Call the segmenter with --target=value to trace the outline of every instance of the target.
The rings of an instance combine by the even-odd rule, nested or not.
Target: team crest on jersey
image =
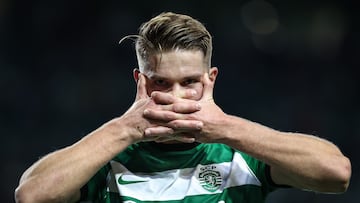
[[[220,173],[217,169],[216,171],[216,166],[210,165],[209,166],[205,166],[200,168],[199,177],[200,185],[205,189],[211,192],[218,190],[222,183],[222,178]]]

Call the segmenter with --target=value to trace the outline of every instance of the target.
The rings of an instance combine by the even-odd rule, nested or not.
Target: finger
[[[176,97],[171,94],[163,92],[155,91],[151,93],[151,97],[156,104],[162,104],[166,105],[167,104],[171,104],[175,102],[176,101]]]
[[[185,102],[181,102],[166,106],[164,106],[164,109],[167,110],[172,111],[178,113],[193,113],[197,111],[201,110],[201,106],[198,101],[190,100],[182,100]]]
[[[151,97],[153,101],[157,104],[161,104],[160,108],[163,110],[174,111],[172,112],[183,113],[192,113],[200,110],[201,109],[201,105],[196,101],[189,99],[183,99],[177,98],[170,94],[161,92],[152,92]],[[189,95],[197,91],[186,91],[190,94]]]
[[[213,92],[214,86],[214,82],[210,80],[209,75],[208,73],[205,73],[203,77],[203,83],[204,85],[202,99],[200,100],[212,100],[213,98]]]
[[[201,130],[204,124],[200,121],[194,120],[176,120],[159,126],[151,127],[145,129],[144,134],[146,137],[165,136],[169,136],[181,133],[197,132]]]
[[[187,138],[189,137],[180,137],[177,139],[176,140],[186,143],[192,143],[196,141],[196,139],[191,137]]]
[[[162,110],[149,109],[145,109],[143,113],[143,116],[148,119],[156,120],[164,122],[168,122],[174,120],[183,118],[185,114],[181,114],[170,111]]]
[[[146,80],[145,76],[141,73],[139,73],[139,78],[137,82],[137,87],[136,100],[138,100],[148,98],[146,87]]]
[[[176,136],[176,140],[180,141],[181,142],[188,143],[192,143],[196,141],[196,138],[193,136],[189,134],[181,133],[180,134]]]
[[[150,127],[146,129],[145,128],[144,135],[149,138],[150,137],[158,137],[158,136],[162,137],[172,135],[174,134],[174,130],[171,128],[163,126],[158,126],[154,127]]]
[[[152,92],[151,96],[156,104],[171,104],[175,102],[179,98],[189,99],[193,97],[193,96],[197,94],[196,90],[190,89],[186,89],[184,90],[178,91],[176,95],[173,95],[168,93],[156,91]]]
[[[179,134],[175,134],[171,136],[160,137],[162,136],[157,137],[154,141],[158,143],[168,142],[171,141],[175,141],[173,140],[179,141],[185,143],[192,143],[196,141],[197,140],[193,137],[188,136],[184,136],[180,134],[178,135]]]
[[[174,140],[173,138],[167,137],[157,137],[154,141],[158,143],[162,143]]]
[[[203,128],[203,124],[201,121],[195,120],[175,120],[166,124],[166,126],[171,128],[176,132],[174,133],[184,132],[188,132],[199,131]]]
[[[198,101],[190,100],[182,100],[182,102],[178,102],[173,104],[165,105],[158,106],[162,109],[160,110],[172,111],[178,113],[193,113],[197,111],[201,110],[201,106],[199,102]]]
[[[186,89],[178,91],[177,91],[175,95],[174,96],[178,98],[190,99],[191,98],[197,94],[196,90],[192,89]]]

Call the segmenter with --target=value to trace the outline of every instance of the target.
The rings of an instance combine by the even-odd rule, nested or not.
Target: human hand
[[[196,128],[199,123],[198,121],[192,122],[183,122],[178,125],[170,122],[168,125],[160,124],[158,120],[144,117],[144,111],[146,115],[146,109],[161,110],[172,108],[177,112],[186,113],[191,113],[199,110],[201,108],[194,102],[191,104],[184,105],[173,100],[171,106],[160,102],[159,103],[155,103],[152,97],[148,96],[146,88],[146,80],[145,75],[139,73],[139,79],[137,83],[137,90],[135,102],[133,104],[126,113],[121,116],[119,120],[122,124],[125,124],[125,128],[130,136],[131,140],[131,143],[142,141],[156,141],[173,140],[175,135],[172,126],[176,125],[178,129],[182,128],[187,129],[191,128],[192,129]],[[156,128],[160,133],[155,136],[145,136],[145,128]],[[182,92],[178,95],[185,98],[191,97],[195,92],[192,90],[187,90]],[[157,95],[162,93],[156,91],[151,94],[157,98],[156,94]],[[184,142],[191,142],[192,140],[183,139],[179,139]],[[163,93],[161,94],[171,95],[167,93]],[[170,114],[166,115],[171,118]],[[166,101],[167,104],[171,101]]]
[[[214,81],[210,81],[208,74],[204,74],[203,79],[203,83],[204,85],[202,98],[198,101],[180,98],[164,93],[159,92],[151,94],[153,101],[158,104],[162,104],[162,109],[153,109],[149,108],[144,111],[144,116],[149,119],[161,121],[161,125],[171,127],[174,135],[176,135],[177,140],[185,139],[189,141],[208,142],[218,142],[222,137],[222,123],[225,121],[226,115],[214,102],[213,95]],[[156,136],[165,133],[158,127],[150,127],[145,130],[145,135],[148,137]],[[199,111],[186,111],[186,109],[194,105],[200,105]],[[183,127],[187,125],[187,129]]]
[[[199,111],[201,108],[199,101],[188,99],[197,94],[194,90],[186,90],[180,95],[175,96],[171,94],[162,92],[153,92],[151,95],[152,100],[157,104],[156,108],[151,108],[145,109],[144,113],[144,117],[157,122],[157,126],[152,127],[145,129],[145,136],[149,138],[153,137],[157,137],[156,142],[178,141],[183,142],[190,143],[196,140],[192,137],[185,135],[189,132],[199,132],[203,125],[204,124],[200,121],[189,118],[185,119],[185,115],[193,113]],[[153,113],[158,114],[153,117],[151,116]]]

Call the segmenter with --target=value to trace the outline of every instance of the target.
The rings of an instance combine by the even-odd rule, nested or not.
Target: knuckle
[[[177,121],[173,121],[170,123],[171,127],[175,128],[175,129],[180,127],[180,123]]]
[[[170,115],[168,113],[164,113],[163,116],[164,120],[169,120],[170,119]]]
[[[174,134],[174,130],[170,128],[169,127],[166,133],[171,135]]]
[[[173,120],[174,117],[171,113],[167,113],[164,115],[165,119],[169,120]]]
[[[181,104],[173,104],[172,110],[175,112],[181,112],[182,108]]]

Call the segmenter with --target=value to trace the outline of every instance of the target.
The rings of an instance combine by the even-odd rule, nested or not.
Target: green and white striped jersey
[[[171,203],[195,203],[199,202],[210,203],[257,203],[264,202],[266,195],[277,187],[272,183],[267,165],[241,152],[222,144],[200,144],[193,148],[181,151],[166,151],[159,149],[153,144],[148,142],[135,144],[129,147],[101,169],[87,184],[84,188],[87,192],[82,197],[83,200],[102,203],[148,203],[152,202]]]

